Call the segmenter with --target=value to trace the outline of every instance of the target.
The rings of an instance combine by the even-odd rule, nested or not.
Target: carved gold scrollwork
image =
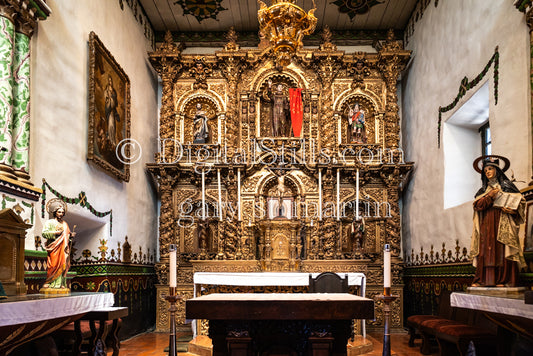
[[[358,88],[363,90],[365,87],[365,79],[370,76],[370,70],[368,62],[364,56],[360,54],[355,59],[355,63],[349,66],[347,70],[349,76],[353,78],[352,82],[351,87],[354,90]]]
[[[398,114],[399,108],[397,104],[396,85],[400,73],[410,56],[410,52],[402,49],[400,42],[394,39],[394,32],[390,29],[388,37],[378,54],[378,67],[384,79],[387,91],[387,102],[385,116],[385,138],[386,146],[393,148],[399,147],[399,116]]]
[[[400,131],[397,80],[410,55],[392,35],[377,44],[377,53],[344,53],[334,45],[330,31],[325,29],[319,49],[300,49],[287,67],[276,66],[275,57],[267,48],[245,49],[239,47],[235,31],[229,31],[224,49],[202,57],[183,53],[168,33],[158,50],[150,54],[150,61],[162,78],[162,96],[159,135],[166,142],[148,168],[158,183],[161,202],[159,221],[160,262],[156,266],[157,279],[163,287],[167,282],[169,244],[177,244],[179,253],[179,285],[186,289],[179,292],[189,298],[194,272],[256,272],[260,271],[343,272],[362,272],[366,274],[370,297],[377,294],[383,279],[381,254],[385,243],[391,244],[393,253],[393,285],[401,284],[401,262],[398,255],[401,247],[399,198],[413,164],[405,161],[399,146]],[[302,129],[300,138],[285,136],[271,137],[270,104],[262,98],[269,81],[282,86],[284,97],[289,98],[288,88],[302,88]],[[348,120],[349,109],[357,102],[365,115],[367,142],[352,141],[349,135]],[[206,116],[211,139],[205,144],[194,143],[194,120],[199,104]],[[355,218],[356,186],[359,186],[359,213],[365,218],[363,239],[356,241],[353,225]],[[157,328],[166,328],[168,324],[167,304],[158,302]],[[291,218],[283,214],[268,214],[278,201],[291,207]],[[400,325],[400,301],[393,308],[393,325]],[[207,220],[198,214],[203,196],[207,204]],[[337,190],[343,214],[337,219]],[[222,216],[213,216],[220,199]],[[206,159],[200,166],[196,163],[199,153]],[[181,304],[178,312],[180,320],[184,320],[184,310]],[[205,167],[204,183],[200,172],[194,170]],[[377,312],[375,326],[382,325]],[[189,205],[193,205],[194,213],[186,212]]]
[[[173,93],[174,83],[181,74],[183,67],[181,63],[181,46],[177,45],[173,42],[171,33],[167,31],[164,42],[157,51],[149,53],[149,58],[152,65],[162,78],[162,90],[160,120],[160,134],[161,138],[177,139],[176,135],[177,129],[174,117],[174,100]],[[174,145],[168,145],[163,148],[162,154],[169,160],[173,160],[177,153]]]
[[[189,70],[189,74],[194,78],[193,89],[196,90],[201,89],[206,90],[208,89],[207,78],[211,75],[213,71],[210,64],[207,63],[205,57],[195,57],[194,62],[190,65]]]
[[[335,128],[336,126],[333,119],[333,104],[332,89],[331,89],[333,81],[341,68],[341,62],[337,57],[329,55],[327,56],[318,58],[314,65],[323,87],[321,95],[322,105],[323,110],[322,111],[323,115],[320,123],[322,142],[321,142],[324,147],[331,147],[335,142],[334,138],[336,132]]]
[[[226,129],[226,140],[230,142],[235,142],[238,140],[239,132],[238,130],[240,126],[239,124],[238,97],[238,84],[245,66],[244,55],[237,56],[233,54],[230,56],[219,57],[223,61],[220,66],[222,74],[227,81],[228,91],[228,108],[229,108],[225,123]],[[231,40],[226,46],[226,51],[234,51],[238,50],[238,46],[235,41],[237,36],[232,36],[231,30],[227,37]]]

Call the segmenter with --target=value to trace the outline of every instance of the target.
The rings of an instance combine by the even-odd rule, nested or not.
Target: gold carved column
[[[226,131],[224,136],[226,142],[238,142],[239,138],[239,110],[238,106],[239,98],[238,94],[239,84],[243,70],[246,65],[246,52],[240,50],[239,46],[236,42],[237,37],[235,32],[232,27],[227,36],[228,42],[223,51],[216,54],[217,58],[220,62],[221,73],[227,83],[228,89],[228,101],[227,105],[228,109],[225,125]],[[228,150],[228,154],[233,154],[233,146],[229,145]]]
[[[410,51],[404,50],[401,42],[394,39],[394,32],[390,29],[387,39],[382,46],[378,53],[378,67],[385,81],[386,89],[386,111],[384,117],[384,128],[385,138],[384,136],[385,147],[394,149],[399,147],[400,131],[398,98],[397,94],[397,83],[400,73],[404,68],[410,56]]]
[[[334,80],[337,76],[342,67],[342,57],[345,52],[338,51],[335,45],[330,42],[329,30],[327,30],[323,36],[325,42],[320,46],[320,50],[313,53],[313,66],[321,85],[322,90],[320,94],[322,112],[320,116],[319,130],[320,140],[320,147],[326,147],[332,150],[336,145],[336,125],[333,118],[334,113],[333,104],[333,99],[332,85]],[[311,114],[315,114],[314,110],[315,106],[313,105]]]
[[[161,204],[159,222],[159,237],[160,261],[155,265],[158,281],[156,288],[157,308],[156,331],[167,331],[169,327],[168,304],[164,297],[168,292],[169,244],[179,244],[179,239],[176,238],[176,229],[174,220],[173,187],[179,178],[179,174],[174,165],[165,167],[157,164],[172,163],[176,160],[178,142],[181,138],[180,127],[174,110],[174,85],[182,70],[180,47],[173,42],[171,33],[167,31],[163,44],[154,52],[149,53],[149,58],[152,65],[162,78],[162,91],[159,136],[161,141],[160,151],[155,158],[156,164],[149,165],[148,168],[157,179],[159,184],[159,196]],[[184,306],[178,303],[178,309],[183,310]],[[178,312],[178,316],[182,316],[183,312]],[[178,287],[178,295],[180,292]]]
[[[174,85],[182,70],[182,65],[180,60],[181,54],[181,50],[179,46],[174,43],[170,32],[166,32],[165,41],[157,51],[149,53],[149,58],[152,65],[160,75],[162,80],[162,91],[160,121],[161,157],[157,157],[157,161],[165,163],[174,161],[177,153],[177,141],[180,139],[179,126],[176,121],[173,95]]]

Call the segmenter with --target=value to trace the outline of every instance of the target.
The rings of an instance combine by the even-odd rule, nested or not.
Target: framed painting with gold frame
[[[87,156],[88,160],[119,180],[128,182],[130,177],[129,156],[130,122],[130,83],[129,78],[95,33],[91,32],[89,38],[89,108],[88,151]]]

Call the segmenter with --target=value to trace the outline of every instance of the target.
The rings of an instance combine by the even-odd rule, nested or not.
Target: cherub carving
[[[212,69],[206,64],[204,56],[203,58],[197,57],[194,61],[194,65],[189,70],[190,75],[195,78],[195,82],[192,87],[196,90],[198,89],[202,89],[206,90],[208,87],[207,81],[207,77],[212,74]]]

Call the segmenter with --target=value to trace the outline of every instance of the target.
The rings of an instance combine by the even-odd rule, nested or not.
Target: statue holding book
[[[507,177],[504,172],[510,167],[509,160],[501,156],[492,155],[480,157],[474,161],[474,169],[482,175],[482,186],[476,194],[473,206],[474,211],[473,228],[470,251],[476,271],[472,286],[501,287],[515,287],[518,280],[519,269],[526,266],[518,235],[519,227],[525,220],[525,200],[516,186]],[[500,160],[504,162],[504,167],[500,169]]]
[[[67,285],[67,276],[70,266],[71,239],[77,234],[73,231],[76,225],[71,232],[68,224],[63,218],[67,210],[67,206],[65,202],[58,198],[54,198],[49,201],[46,206],[51,218],[44,223],[42,235],[46,240],[47,262],[47,277],[44,286],[40,289],[40,293],[67,294],[70,290]]]

